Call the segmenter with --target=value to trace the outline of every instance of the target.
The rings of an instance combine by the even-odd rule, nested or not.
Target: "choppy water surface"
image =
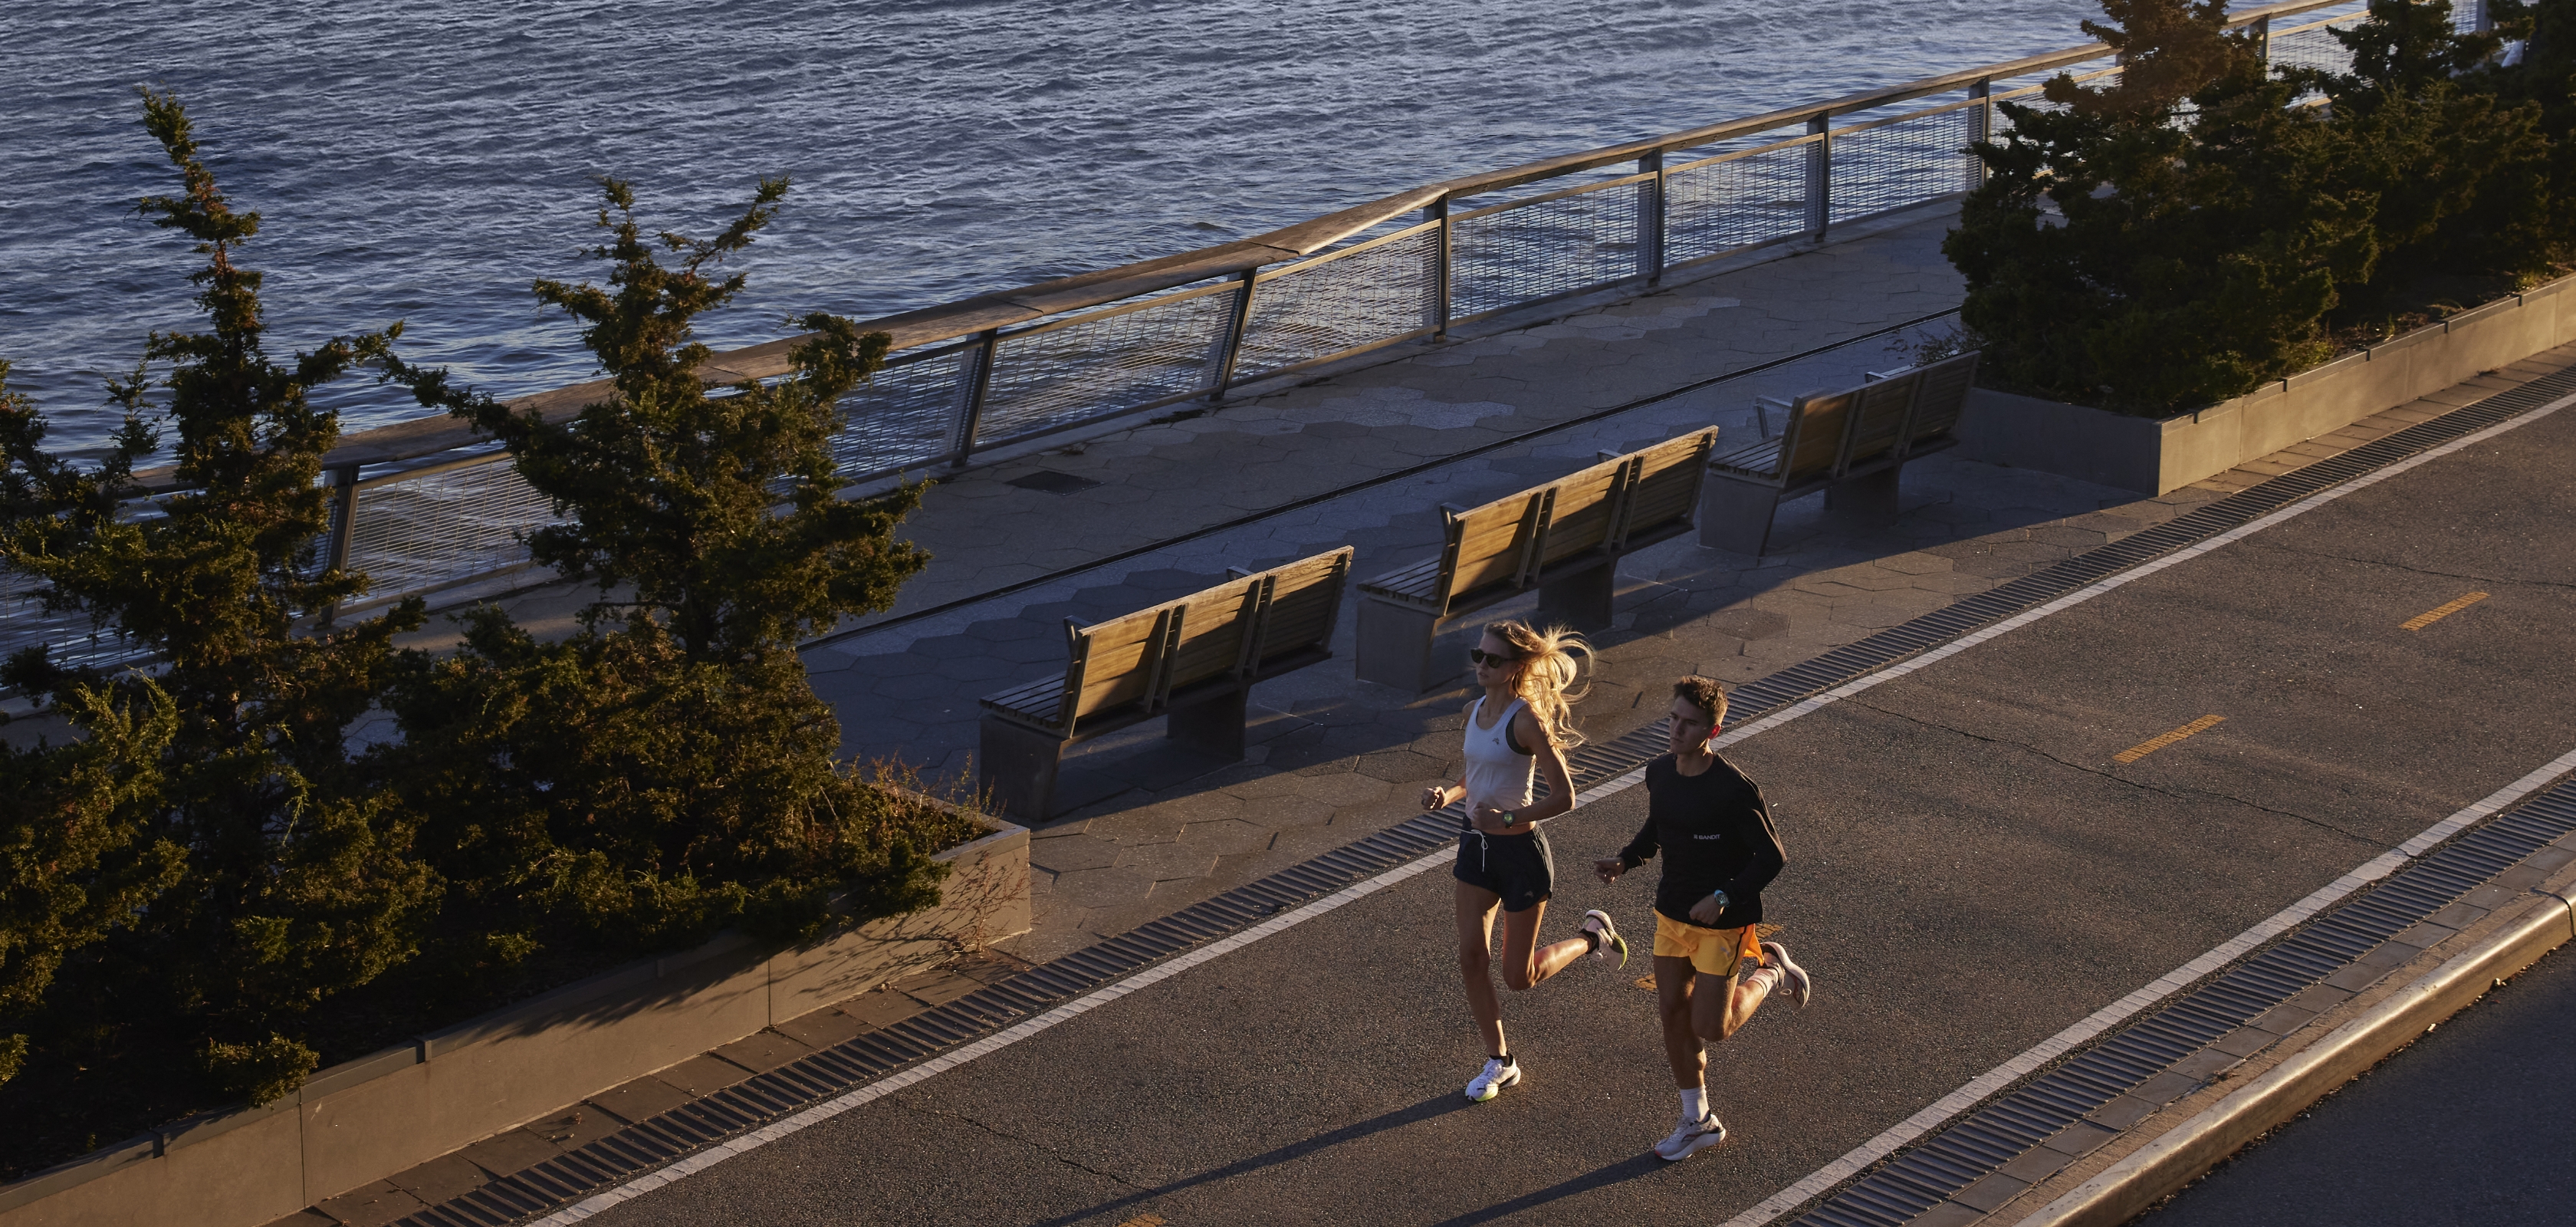
[[[573,3],[119,3],[11,0],[0,8],[8,87],[0,92],[0,354],[54,419],[57,443],[95,443],[109,424],[99,384],[131,366],[147,329],[189,326],[186,244],[134,216],[133,199],[175,181],[139,122],[138,83],[167,85],[182,94],[233,200],[265,218],[246,260],[263,271],[277,351],[403,318],[406,351],[509,395],[590,376],[569,326],[538,314],[526,287],[534,276],[582,277],[598,173],[636,180],[648,223],[711,232],[765,173],[795,176],[786,211],[745,260],[752,288],[704,332],[719,347],[776,337],[789,313],[821,308],[864,318],[1253,234],[1420,183],[2077,43],[2090,0],[1668,0],[1581,6],[1550,0],[1173,0]],[[335,392],[353,428],[420,412],[378,389]]]

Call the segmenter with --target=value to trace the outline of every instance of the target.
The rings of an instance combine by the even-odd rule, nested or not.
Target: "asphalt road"
[[[2566,1224],[2576,1217],[2576,1120],[2566,1109],[2576,1098],[2576,1040],[2567,1023],[2576,1017],[2576,957],[2555,953],[2179,1195],[2142,1221],[2145,1227],[2336,1227],[2354,1223],[2401,1221],[2426,1227],[2511,1227]]]
[[[1818,982],[1818,1001],[1803,1014],[1776,1003],[1712,1059],[1711,1090],[1736,1140],[1676,1166],[1644,1154],[1675,1114],[1641,974],[1587,962],[1504,1006],[1529,1081],[1484,1106],[1457,1095],[1480,1059],[1448,950],[1450,879],[1436,869],[1085,1014],[1052,1030],[609,1210],[599,1223],[1123,1223],[1149,1212],[1170,1224],[1723,1221],[2078,1019],[2159,976],[2576,745],[2576,658],[2566,643],[2576,585],[2576,411],[2566,411],[2429,464],[1741,743],[1729,755],[1767,788],[1791,861],[1766,905]],[[1643,790],[1629,790],[1552,823],[1561,874],[1549,930],[1561,936],[1585,907],[1610,906],[1632,932],[1650,932],[1651,865],[1613,889],[1579,873],[1643,820]],[[2116,753],[2209,714],[2225,722],[2126,765]],[[2419,632],[2398,624],[2475,589],[2490,597]]]

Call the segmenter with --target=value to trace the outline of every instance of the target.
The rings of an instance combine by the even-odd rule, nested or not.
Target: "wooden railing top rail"
[[[1808,121],[1820,115],[1848,114],[2105,57],[2111,48],[2093,43],[1676,132],[1442,181],[1241,240],[861,322],[860,332],[888,332],[897,351],[954,339],[1308,256],[1362,232],[1445,199],[1469,197],[1677,149],[1687,149]],[[483,437],[466,424],[440,415],[347,434],[325,462],[329,466],[390,463],[471,445]],[[768,379],[788,372],[788,355],[801,335],[718,353],[703,369],[712,384]],[[510,406],[556,416],[595,400],[611,385],[598,379],[513,399]],[[2289,0],[2233,16],[2230,27],[2348,4],[2353,0]],[[166,469],[137,474],[147,484],[168,482]]]

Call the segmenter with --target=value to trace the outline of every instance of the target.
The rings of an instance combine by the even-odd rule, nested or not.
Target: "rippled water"
[[[55,420],[57,443],[95,443],[108,423],[100,381],[131,366],[147,329],[188,325],[186,244],[133,216],[132,200],[174,182],[139,121],[135,86],[152,81],[180,92],[233,200],[265,218],[246,261],[263,270],[277,351],[403,318],[406,352],[511,395],[591,375],[569,326],[538,314],[526,286],[536,276],[581,277],[598,173],[634,179],[649,223],[710,232],[766,173],[796,177],[784,214],[745,260],[751,290],[704,332],[719,347],[776,337],[787,314],[821,308],[864,318],[1253,234],[1420,183],[2081,42],[2090,0],[1820,0],[1798,5],[1699,0],[1582,6],[1542,0],[1081,0],[1055,4],[974,2],[362,3],[7,1],[0,9],[8,88],[0,91],[0,354]],[[354,428],[419,412],[383,390],[353,385],[333,395]]]

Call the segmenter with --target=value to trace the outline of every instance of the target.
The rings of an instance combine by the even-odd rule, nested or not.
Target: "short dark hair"
[[[1694,675],[1679,679],[1673,685],[1673,696],[1683,699],[1709,716],[1712,725],[1722,723],[1728,704],[1727,689],[1715,679]]]

